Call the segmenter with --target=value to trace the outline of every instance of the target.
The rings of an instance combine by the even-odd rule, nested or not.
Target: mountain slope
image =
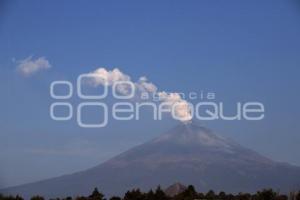
[[[292,189],[299,189],[300,185],[300,168],[280,163],[275,162],[255,152],[245,148],[234,142],[216,135],[209,130],[191,123],[192,124],[182,124],[153,140],[142,145],[133,148],[95,167],[88,170],[47,180],[5,189],[5,193],[21,194],[27,197],[35,194],[39,194],[49,197],[54,197],[72,195],[85,195],[89,193],[93,187],[97,187],[107,195],[120,194],[131,188],[138,187],[144,190],[160,185],[165,187],[176,182],[180,182],[186,185],[193,184],[199,191],[206,191],[210,189],[217,190],[223,190],[229,192],[253,192],[259,189],[270,187],[284,191]]]

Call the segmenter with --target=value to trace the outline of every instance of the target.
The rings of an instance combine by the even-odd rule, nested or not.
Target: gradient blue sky
[[[91,71],[99,67],[118,68],[135,80],[141,76],[146,76],[162,90],[187,92],[216,91],[218,101],[223,101],[228,104],[229,111],[233,110],[234,103],[238,101],[259,101],[264,103],[266,108],[266,118],[258,122],[241,121],[237,122],[216,121],[202,123],[220,134],[226,136],[275,160],[300,165],[300,105],[300,78],[300,38],[300,4],[295,1],[272,0],[266,1],[243,1],[110,1],[0,1],[0,152],[0,187],[29,182],[76,171],[93,166],[133,146],[149,140],[178,123],[168,119],[161,122],[153,122],[146,117],[138,122],[113,122],[107,128],[90,130],[78,128],[74,119],[63,123],[52,121],[49,116],[49,106],[53,101],[48,93],[51,81],[63,79],[74,82],[79,74]],[[16,71],[17,63],[13,60],[20,60],[32,55],[36,58],[45,56],[53,67],[30,77],[20,76]]]

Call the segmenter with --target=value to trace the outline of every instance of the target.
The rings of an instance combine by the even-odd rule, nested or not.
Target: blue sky
[[[202,123],[218,133],[231,138],[242,144],[276,160],[300,165],[300,127],[298,121],[300,117],[299,73],[300,53],[300,5],[295,1],[265,1],[192,1],[188,2],[172,1],[127,1],[112,1],[108,2],[94,1],[1,1],[0,6],[0,74],[1,107],[0,118],[0,187],[28,182],[72,172],[93,166],[133,146],[149,140],[179,122],[167,119],[163,122],[154,122],[146,118],[138,122],[115,122],[105,128],[90,130],[79,128],[74,120],[62,123],[52,121],[49,116],[49,106],[53,101],[49,94],[50,83],[55,80],[68,80],[74,83],[79,74],[89,72],[101,67],[112,69],[116,67],[136,80],[141,76],[146,76],[162,90],[188,92],[212,91],[216,93],[218,101],[227,102],[230,112],[235,101],[259,101],[264,103],[266,110],[266,118],[258,122],[241,121],[237,122],[216,121]],[[30,56],[34,58],[45,57],[53,67],[28,77],[21,76],[16,69],[18,62]]]

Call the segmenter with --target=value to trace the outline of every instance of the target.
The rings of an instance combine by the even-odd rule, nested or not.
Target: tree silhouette
[[[155,195],[154,193],[155,199],[156,200],[168,200],[169,199],[165,193],[161,188],[159,185],[155,191]]]
[[[296,196],[296,200],[300,200],[300,190],[299,190]]]
[[[44,200],[44,197],[37,195],[32,197],[31,196],[31,200]]]
[[[121,198],[116,196],[114,196],[109,199],[111,200],[121,200]]]
[[[86,200],[89,199],[83,196],[79,196],[74,199],[76,200]]]
[[[287,195],[278,195],[278,197],[277,195],[275,199],[278,200],[288,200],[288,199]]]
[[[0,200],[25,200],[20,196],[19,195],[15,196],[10,195],[8,196],[4,196],[4,195],[0,193]]]
[[[226,199],[226,193],[224,191],[221,191],[220,193],[219,191],[218,198],[224,200]]]
[[[198,198],[198,194],[195,189],[194,186],[190,185],[183,191],[183,192],[177,195],[172,199],[177,200],[193,200]]]
[[[130,191],[127,191],[123,199],[124,200],[145,200],[145,195],[142,193],[141,192],[139,189],[134,189]]]
[[[261,191],[258,191],[256,195],[255,200],[275,200],[276,195],[277,196],[276,192],[275,192],[271,189],[265,189]]]
[[[155,194],[152,189],[146,194],[146,200],[155,200]]]
[[[72,197],[68,196],[68,197],[61,199],[64,200],[72,200]]]
[[[205,198],[211,200],[216,198],[216,196],[213,190],[210,190],[206,193]]]
[[[236,195],[235,199],[240,200],[250,200],[251,199],[251,195],[248,193],[238,193],[240,194]]]
[[[104,195],[103,194],[99,192],[97,188],[95,188],[91,195],[90,195],[88,199],[91,200],[104,200]]]

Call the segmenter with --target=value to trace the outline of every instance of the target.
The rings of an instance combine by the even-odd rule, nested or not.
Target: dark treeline
[[[246,193],[232,194],[228,194],[224,192],[215,193],[215,192],[211,190],[206,193],[198,193],[191,184],[182,192],[172,197],[166,195],[164,191],[159,187],[155,190],[151,190],[145,193],[140,191],[139,189],[134,189],[126,192],[123,197],[114,196],[110,198],[105,198],[105,196],[95,188],[91,195],[87,196],[79,196],[74,198],[70,197],[63,198],[49,199],[52,200],[300,200],[300,190],[297,192],[291,192],[287,195],[285,194],[281,194],[271,189],[265,189],[258,192],[254,194]],[[0,194],[0,200],[25,200],[21,196],[17,195],[18,196],[5,196]],[[41,196],[33,196],[30,200],[45,200],[45,198]]]

